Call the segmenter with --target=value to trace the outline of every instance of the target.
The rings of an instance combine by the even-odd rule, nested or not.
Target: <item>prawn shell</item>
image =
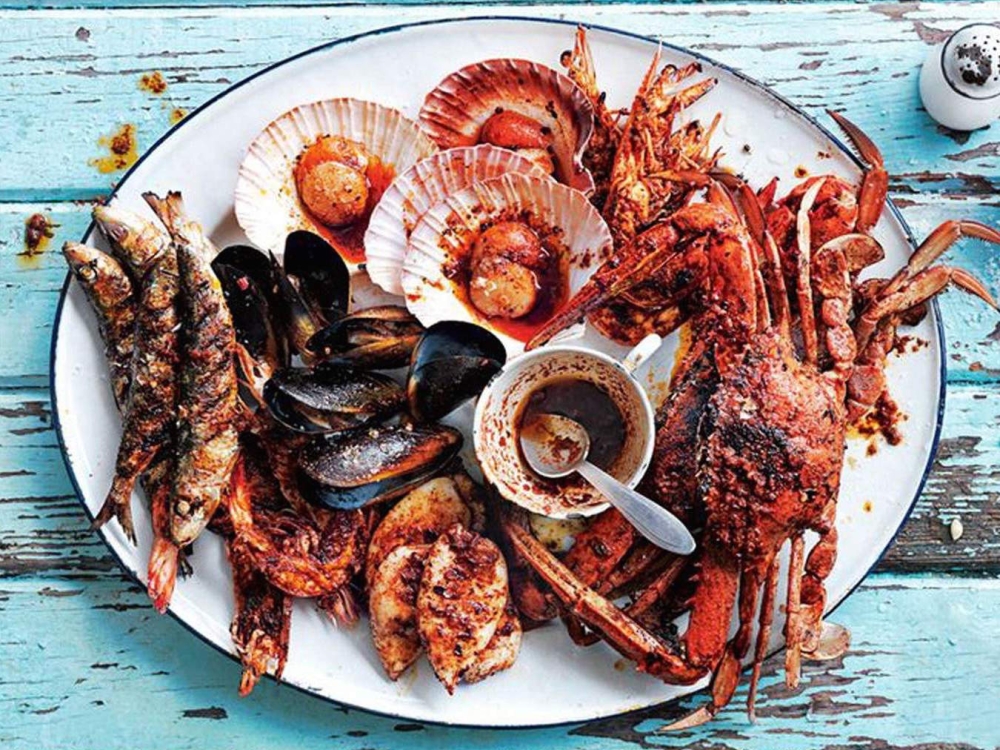
[[[306,230],[322,235],[324,230],[305,211],[299,199],[294,174],[297,158],[321,136],[336,135],[362,144],[367,152],[391,167],[397,175],[438,150],[435,144],[422,132],[417,124],[396,110],[374,103],[351,98],[337,98],[300,105],[283,114],[265,127],[250,145],[238,172],[234,203],[237,221],[251,242],[267,251],[280,252],[288,235],[297,230]],[[349,263],[352,273],[358,266]]]
[[[594,190],[594,180],[581,160],[594,128],[593,108],[584,92],[566,75],[538,63],[515,58],[497,58],[468,65],[444,78],[426,97],[419,115],[420,124],[435,142],[443,149],[477,144],[482,125],[497,112],[509,110],[529,117],[551,130],[555,178],[560,182],[588,194]]]
[[[513,151],[487,144],[453,148],[435,154],[417,163],[398,176],[382,196],[372,213],[364,239],[368,273],[372,281],[391,294],[402,295],[401,275],[409,237],[418,220],[434,205],[450,194],[467,187],[472,183],[494,178],[509,173],[545,175],[542,169],[529,159]]]
[[[466,321],[483,327],[495,334],[504,345],[508,358],[523,352],[524,342],[498,329],[491,320],[465,301],[467,295],[449,270],[468,256],[472,246],[486,226],[512,216],[528,216],[543,225],[562,230],[560,239],[566,250],[568,296],[573,297],[611,253],[612,239],[607,225],[583,193],[546,178],[509,174],[498,178],[477,183],[450,195],[430,209],[418,223],[411,235],[403,270],[402,281],[407,307],[427,328],[443,320]]]

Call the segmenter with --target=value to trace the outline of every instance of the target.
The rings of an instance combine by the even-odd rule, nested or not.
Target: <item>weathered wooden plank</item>
[[[489,733],[421,725],[343,709],[265,680],[247,700],[236,697],[237,667],[167,618],[155,615],[141,591],[111,580],[80,582],[40,575],[0,581],[0,663],[6,665],[0,679],[0,741],[12,750],[45,748],[114,746],[195,748],[231,746],[234,733],[245,749],[285,747],[293,736],[297,748],[337,748],[341,750],[456,747],[576,749],[676,746],[696,742],[702,747],[787,749],[920,747],[993,748],[998,737],[989,706],[1000,704],[1000,685],[993,675],[996,633],[1000,632],[1000,585],[996,581],[884,576],[871,577],[836,613],[835,619],[850,626],[855,641],[843,660],[806,666],[802,686],[794,692],[784,688],[779,658],[766,662],[759,698],[757,724],[750,724],[743,713],[744,685],[729,708],[707,727],[678,735],[658,736],[651,733],[663,723],[705,700],[705,696],[639,714],[577,726]]]
[[[6,323],[5,335],[0,338],[0,384],[43,385],[47,382],[51,329],[59,292],[65,277],[65,267],[58,250],[65,239],[79,239],[89,223],[89,204],[0,204],[0,315]],[[949,292],[940,297],[949,355],[949,382],[1000,382],[1000,317],[976,299],[957,292]],[[1000,202],[985,198],[945,199],[940,194],[906,194],[900,202],[904,217],[911,225],[916,236],[920,239],[947,217],[980,220],[1000,227]],[[962,241],[948,257],[949,261],[975,271],[996,294],[1000,294],[1000,254],[993,248],[971,241]],[[24,234],[26,220],[35,212],[42,212],[58,225],[46,251],[35,257],[25,257]]]
[[[946,412],[939,452],[921,498],[906,524],[880,564],[879,569],[902,571],[944,570],[970,570],[982,564],[982,570],[1000,572],[1000,391],[973,384],[957,385],[949,386]],[[965,529],[957,542],[950,537],[949,524],[957,517]]]
[[[298,8],[126,9],[111,15],[101,11],[0,11],[4,32],[0,40],[0,109],[11,126],[0,129],[0,200],[49,200],[89,198],[105,191],[116,175],[99,173],[90,161],[109,153],[97,140],[111,136],[124,124],[134,124],[140,153],[170,126],[175,109],[189,110],[260,67],[315,44],[400,22],[399,11],[387,6]],[[919,108],[915,77],[928,45],[948,30],[973,21],[994,21],[998,15],[996,2],[933,4],[848,4],[732,6],[638,5],[627,8],[581,5],[491,6],[489,12],[565,18],[614,25],[703,51],[760,79],[817,115],[828,107],[846,110],[879,141],[898,184],[909,185],[939,181],[957,195],[998,190],[996,126],[959,138],[942,134]],[[410,6],[407,22],[484,12],[482,6]],[[160,70],[168,87],[158,95],[140,87],[141,76]],[[59,144],[60,159],[57,170],[51,163],[52,144]]]
[[[264,0],[0,0],[0,9],[73,9],[84,8],[119,9],[151,6],[162,7],[251,7],[271,4]],[[361,6],[380,6],[454,5],[454,0],[324,0],[320,2],[309,2],[305,0],[283,0],[281,5],[289,7],[306,6],[314,7]],[[585,2],[592,5],[619,6],[639,5],[647,0],[556,0],[552,5],[576,6]],[[671,4],[693,4],[723,5],[731,4],[731,0],[665,0]],[[495,6],[491,0],[463,0],[463,4],[474,6]],[[791,4],[826,3],[831,0],[780,0]],[[507,4],[515,7],[532,5],[534,0],[509,0]],[[947,2],[951,0],[929,0],[929,2]],[[775,0],[756,0],[766,2]]]
[[[880,566],[880,570],[956,570],[1000,573],[1000,389],[976,384],[959,384],[951,388],[940,454],[921,500]],[[99,538],[91,534],[64,469],[51,422],[47,391],[39,389],[0,389],[0,537],[0,577],[31,573],[83,578],[116,578],[119,572]],[[947,526],[955,517],[963,521],[964,533],[960,541],[951,540]]]

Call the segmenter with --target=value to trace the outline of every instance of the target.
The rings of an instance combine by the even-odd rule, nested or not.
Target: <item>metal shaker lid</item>
[[[941,64],[944,78],[957,93],[973,99],[989,99],[1000,95],[1000,27],[991,24],[981,23],[962,27],[947,40],[941,51]]]

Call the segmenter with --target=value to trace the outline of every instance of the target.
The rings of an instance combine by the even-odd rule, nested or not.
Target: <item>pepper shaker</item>
[[[943,43],[933,48],[923,66],[920,79],[920,93],[926,111],[940,124],[953,130],[968,131],[987,126],[1000,117],[1000,27],[985,22],[966,26],[957,31]]]

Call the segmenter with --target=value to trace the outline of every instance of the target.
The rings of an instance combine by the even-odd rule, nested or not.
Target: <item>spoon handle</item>
[[[676,554],[687,555],[695,550],[695,541],[685,525],[673,514],[627,486],[589,462],[585,461],[576,466],[578,472],[592,485],[601,492],[644,537],[659,547]]]

